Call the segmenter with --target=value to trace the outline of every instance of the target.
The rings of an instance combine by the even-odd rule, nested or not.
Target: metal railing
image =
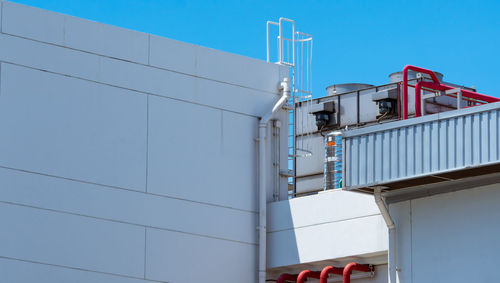
[[[302,127],[307,124],[307,119],[311,119],[308,114],[303,112],[300,117],[297,116],[296,107],[297,103],[301,103],[310,106],[312,102],[312,57],[313,37],[306,33],[296,31],[294,21],[286,18],[280,18],[278,22],[268,21],[266,24],[266,58],[268,62],[273,61],[271,51],[274,38],[271,34],[271,27],[274,26],[278,28],[275,45],[277,57],[275,63],[290,67],[290,74],[292,85],[292,94],[289,100],[288,106],[289,112],[289,129],[288,172],[292,172],[292,177],[289,177],[289,185],[293,194],[295,193],[295,176],[296,158],[312,155],[307,140],[302,139],[298,145],[296,136],[298,123],[300,118]]]

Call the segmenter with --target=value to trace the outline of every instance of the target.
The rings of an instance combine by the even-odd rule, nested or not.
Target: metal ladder
[[[304,127],[304,123],[309,123],[310,115],[304,112],[298,117],[296,109],[296,104],[309,105],[310,106],[312,102],[312,55],[313,39],[312,35],[301,32],[295,30],[295,21],[284,18],[280,18],[278,22],[268,21],[266,25],[266,48],[267,62],[271,62],[271,50],[274,49],[277,55],[274,61],[277,64],[290,67],[290,76],[292,83],[292,93],[287,106],[289,118],[288,134],[288,170],[279,174],[288,178],[288,185],[289,197],[295,196],[296,177],[296,162],[298,157],[306,157],[311,155],[312,153],[308,139],[301,139],[301,142],[297,143],[297,131]],[[273,25],[278,28],[278,32],[275,38],[277,42],[271,41],[270,29]],[[306,136],[310,134],[306,132]]]

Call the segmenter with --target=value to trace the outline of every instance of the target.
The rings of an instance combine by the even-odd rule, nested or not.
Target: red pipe
[[[329,273],[330,274],[344,275],[343,274],[343,268],[339,268],[330,266],[326,266],[321,272],[320,277],[320,283],[327,283]]]
[[[429,82],[421,81],[416,84],[415,91],[415,116],[420,118],[421,114],[421,88],[423,87],[432,89],[440,91],[444,91],[447,89],[442,86],[442,85],[431,82]]]
[[[430,75],[433,82],[439,84],[439,79],[438,79],[433,71],[414,66],[408,65],[406,65],[403,70],[403,120],[409,119],[408,118],[408,71],[411,70],[418,72],[423,73]]]
[[[416,84],[415,91],[415,117],[421,117],[421,88],[427,88],[439,91],[444,91],[456,88],[454,87],[445,85],[438,83],[429,82],[421,81]],[[488,103],[495,102],[499,102],[500,100],[499,98],[493,97],[478,93],[462,89],[461,91],[463,97],[484,101]]]
[[[345,266],[345,267],[343,270],[343,283],[350,283],[350,277],[353,270],[355,270],[365,272],[371,272],[372,270],[372,268],[368,265],[363,264],[359,264],[352,262]]]
[[[304,271],[300,272],[297,278],[297,283],[303,283],[305,282],[307,278],[311,278],[320,279],[320,272],[318,272],[307,270],[302,270]]]
[[[401,120],[401,93],[400,91],[401,87],[401,83],[398,83],[397,86],[397,92],[398,96],[397,101],[398,120]]]
[[[297,276],[296,274],[294,275],[286,273],[282,273],[284,274],[281,274],[279,278],[278,278],[276,282],[279,283],[285,283],[285,281],[293,281],[297,280]]]

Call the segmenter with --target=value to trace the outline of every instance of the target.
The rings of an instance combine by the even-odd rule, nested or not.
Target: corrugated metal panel
[[[453,111],[353,130],[344,133],[344,188],[349,189],[377,185],[402,180],[496,163],[500,163],[500,103],[493,103],[482,106]]]

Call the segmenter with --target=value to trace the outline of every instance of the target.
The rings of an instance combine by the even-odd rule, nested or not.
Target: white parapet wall
[[[269,204],[269,231],[268,235],[269,251],[268,256],[269,266],[274,276],[278,276],[280,272],[288,272],[295,273],[306,268],[320,270],[327,265],[336,265],[341,267],[350,261],[384,266],[387,262],[387,250],[388,244],[387,227],[374,201],[373,196],[338,190],[331,190],[317,194]],[[386,280],[385,270],[382,276],[376,280]]]
[[[257,273],[257,155],[257,129],[259,117],[268,111],[279,98],[278,82],[289,73],[287,68],[257,60],[220,51],[3,1],[0,7],[0,211],[0,282],[88,282],[101,283],[179,282],[255,282]],[[282,146],[282,154],[286,168],[287,146]],[[281,115],[285,130],[287,112]],[[287,132],[282,129],[282,141],[287,139]],[[282,179],[284,189],[286,194],[286,178]]]

